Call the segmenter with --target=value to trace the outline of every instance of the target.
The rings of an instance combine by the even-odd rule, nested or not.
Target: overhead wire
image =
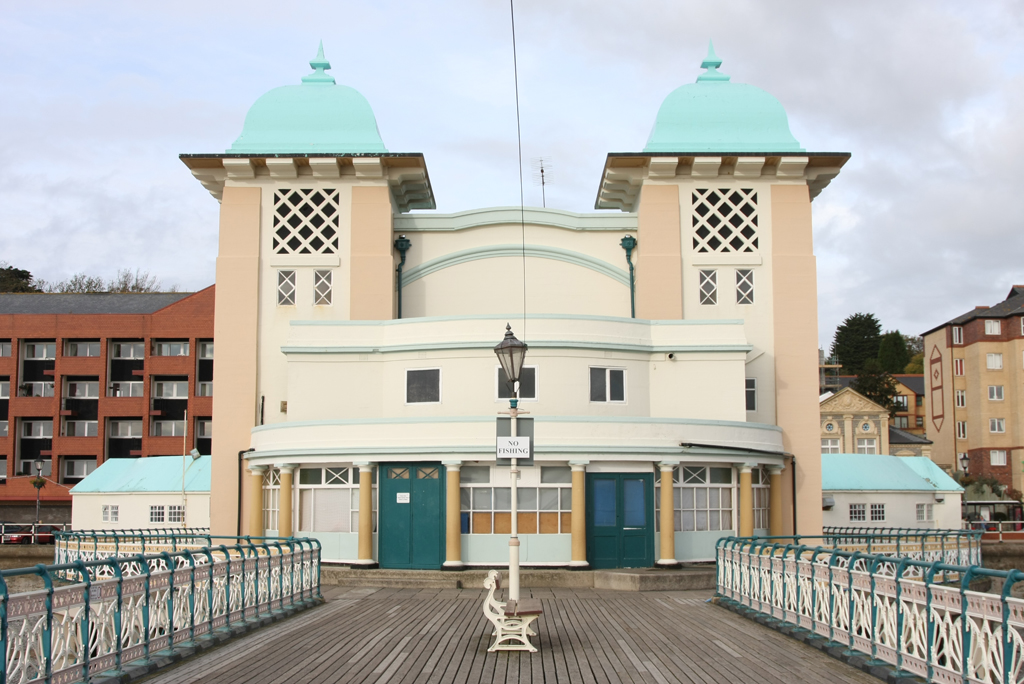
[[[518,153],[520,196],[521,237],[522,251],[523,290],[523,317],[522,340],[526,341],[527,294],[525,235],[525,206],[523,172],[522,141],[518,77],[514,8],[514,0],[510,0],[510,16],[511,24],[516,114]]]

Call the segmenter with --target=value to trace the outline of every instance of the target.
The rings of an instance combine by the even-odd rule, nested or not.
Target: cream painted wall
[[[928,437],[932,442],[932,458],[940,466],[949,470],[958,470],[960,466],[956,463],[957,451],[955,437],[954,385],[952,351],[947,343],[947,331],[943,328],[924,337],[924,373],[926,386],[925,399],[925,426]],[[942,356],[940,362],[942,386],[941,391],[932,389],[937,385],[933,376],[932,357],[935,350]],[[943,418],[939,427],[933,419],[939,396],[942,402],[941,411]],[[960,377],[957,382],[964,380]]]
[[[150,505],[161,505],[165,506],[182,505],[182,497],[180,493],[94,493],[72,494],[72,529],[77,530],[158,529],[184,527],[179,523],[169,523],[159,524],[150,522]],[[187,526],[193,528],[209,528],[211,520],[210,513],[210,493],[188,493],[185,498],[186,518]],[[118,505],[118,523],[105,523],[102,519],[102,505]]]
[[[873,527],[933,529],[961,529],[961,494],[956,492],[942,492],[943,503],[936,502],[936,494],[928,492],[860,492],[829,491],[824,493],[835,498],[835,505],[832,511],[823,511],[823,525],[828,526],[848,527],[853,526],[869,528]],[[851,503],[866,503],[866,515],[869,519],[863,522],[849,521],[849,507]],[[933,504],[933,522],[918,522],[916,518],[916,507],[918,503]],[[870,522],[870,507],[872,503],[885,503],[885,521]]]

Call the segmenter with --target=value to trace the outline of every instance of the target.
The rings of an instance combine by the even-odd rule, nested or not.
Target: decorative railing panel
[[[5,655],[0,680],[4,684],[43,682],[67,683],[87,680],[98,673],[119,672],[127,664],[207,637],[211,634],[291,608],[307,607],[320,600],[320,544],[310,539],[264,540],[208,537],[204,547],[142,555],[95,557],[104,553],[97,544],[83,549],[69,543],[58,549],[66,563],[0,572],[0,647]],[[7,593],[7,579],[28,575],[39,577],[45,589],[14,594]],[[119,548],[125,548],[123,537],[118,540]]]

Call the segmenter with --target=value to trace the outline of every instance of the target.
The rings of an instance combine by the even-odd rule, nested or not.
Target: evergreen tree
[[[29,271],[11,266],[6,262],[0,262],[0,292],[9,293],[32,293],[41,291],[35,285],[32,275]]]
[[[881,336],[881,324],[873,314],[857,313],[846,318],[841,325],[837,327],[830,352],[832,356],[838,359],[844,373],[858,375],[867,360],[877,359]]]
[[[903,372],[909,374],[924,374],[924,352],[913,354],[909,363],[904,368]]]
[[[865,397],[890,411],[890,416],[894,416],[896,412],[896,406],[894,400],[897,391],[896,382],[882,367],[877,359],[868,359],[863,365],[851,387]]]
[[[898,331],[887,332],[882,336],[879,347],[878,360],[883,370],[889,373],[902,373],[911,359],[907,346],[905,337]]]

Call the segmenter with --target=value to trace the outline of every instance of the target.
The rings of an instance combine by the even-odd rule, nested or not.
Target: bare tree
[[[145,270],[124,268],[119,270],[114,278],[106,281],[101,277],[79,273],[66,280],[51,282],[40,280],[35,281],[35,285],[42,291],[49,293],[65,293],[69,294],[88,293],[128,293],[177,292],[178,286],[172,286],[164,290],[156,277]]]
[[[84,273],[79,273],[74,275],[69,279],[52,283],[41,283],[43,290],[50,293],[66,293],[68,294],[106,292],[106,282],[100,277],[89,276]]]

